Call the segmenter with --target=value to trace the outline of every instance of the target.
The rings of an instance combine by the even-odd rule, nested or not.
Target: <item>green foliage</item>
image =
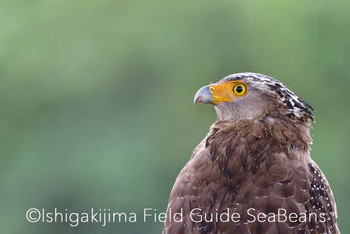
[[[135,212],[141,215],[145,206],[165,211],[169,194],[177,174],[189,158],[193,149],[205,135],[215,118],[214,111],[208,106],[193,107],[193,97],[198,88],[231,73],[250,71],[271,75],[283,82],[315,108],[317,124],[313,124],[314,142],[311,156],[320,166],[328,178],[338,204],[340,230],[350,230],[350,223],[345,221],[350,205],[347,199],[350,195],[348,167],[350,163],[348,142],[349,114],[350,56],[349,2],[344,0],[335,4],[324,1],[154,1],[107,1],[23,1],[5,0],[0,3],[0,165],[1,227],[4,233],[160,233],[162,223],[110,224],[105,228],[97,224],[82,224],[75,228],[65,224],[30,224],[25,218],[25,211],[32,207],[51,209],[55,208],[82,211],[91,208],[109,208],[113,211]]]

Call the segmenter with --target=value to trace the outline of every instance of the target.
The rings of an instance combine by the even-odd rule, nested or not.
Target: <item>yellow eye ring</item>
[[[247,86],[245,84],[241,83],[238,84],[233,87],[233,93],[237,96],[242,96],[246,94],[247,90]]]

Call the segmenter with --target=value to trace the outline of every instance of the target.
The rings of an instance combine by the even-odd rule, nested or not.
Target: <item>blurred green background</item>
[[[140,219],[137,223],[111,223],[104,227],[99,224],[81,224],[75,229],[64,223],[53,224],[29,223],[24,216],[28,208],[34,207],[51,211],[56,207],[74,212],[88,211],[92,207],[96,209],[109,208],[113,211],[136,212],[140,218],[145,207],[155,208],[158,212],[165,211],[169,194],[177,174],[189,159],[192,151],[204,136],[216,118],[213,107],[201,105],[195,109],[193,105],[193,97],[198,88],[231,73],[250,71],[266,74],[279,79],[316,109],[316,122],[313,126],[314,143],[312,147],[312,156],[327,176],[337,201],[340,228],[343,233],[350,229],[350,222],[346,222],[350,208],[349,166],[350,162],[349,146],[350,26],[350,2],[345,0],[331,3],[325,0],[299,1],[210,1],[100,0],[56,1],[50,0],[30,1],[2,0],[0,4],[0,187],[1,233],[160,233],[163,223],[145,222]]]

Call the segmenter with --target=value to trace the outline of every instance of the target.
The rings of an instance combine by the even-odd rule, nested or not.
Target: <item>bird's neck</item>
[[[310,145],[312,141],[309,131],[308,123],[296,122],[284,119],[275,119],[271,117],[267,117],[263,119],[242,119],[234,121],[218,121],[213,124],[208,135],[203,142],[211,165],[217,167],[227,179],[228,183],[236,183],[243,179],[247,172],[254,174],[261,168],[268,168],[273,164],[285,162],[285,160],[291,160],[297,162],[306,160],[309,157]]]
[[[292,121],[289,119],[282,119],[266,116],[265,118],[253,119],[240,119],[232,121],[217,121],[212,125],[206,140],[206,146],[211,148],[209,150],[213,160],[219,158],[221,153],[226,157],[230,157],[230,154],[235,155],[239,154],[243,157],[248,154],[251,157],[256,157],[263,158],[268,156],[273,152],[283,152],[289,156],[294,156],[293,151],[296,151],[308,153],[310,149],[309,145],[313,142],[309,130],[309,123],[298,121]]]

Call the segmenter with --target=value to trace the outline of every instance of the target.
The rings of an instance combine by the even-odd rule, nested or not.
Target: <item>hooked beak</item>
[[[211,92],[209,88],[209,85],[208,85],[199,89],[196,94],[194,98],[194,104],[196,107],[197,103],[200,103],[213,104],[213,97]]]

